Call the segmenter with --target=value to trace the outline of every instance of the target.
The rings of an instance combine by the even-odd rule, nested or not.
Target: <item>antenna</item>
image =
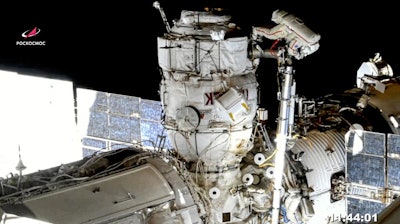
[[[19,171],[18,182],[17,188],[19,191],[20,187],[20,186],[22,178],[22,170],[26,169],[26,167],[23,163],[21,158],[20,145],[18,145],[19,157],[19,161],[16,167],[16,170]]]
[[[159,2],[157,1],[156,0],[153,4],[153,8],[154,7],[159,10],[164,23],[166,27],[167,32],[170,33],[170,26],[167,19],[163,9],[161,7]]]
[[[19,161],[16,167],[16,170],[19,171],[20,175],[22,174],[22,170],[26,169],[26,167],[23,163],[21,158],[20,147],[18,144],[19,157]]]

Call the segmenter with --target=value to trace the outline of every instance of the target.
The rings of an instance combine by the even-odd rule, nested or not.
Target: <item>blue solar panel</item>
[[[351,214],[354,218],[357,214],[366,218],[366,214],[371,216],[375,215],[375,216],[383,210],[386,206],[385,204],[377,202],[370,201],[351,198],[347,198],[348,208],[348,214]],[[365,223],[371,223],[369,222],[354,221],[350,222],[351,221],[345,223],[352,223],[356,224]],[[371,219],[372,222],[375,219]]]
[[[400,135],[388,134],[388,153],[391,154],[396,154],[400,156]]]
[[[141,106],[140,109],[140,115],[142,119],[152,120],[157,121],[161,121],[161,117],[162,111],[161,103],[160,101],[142,100]]]
[[[137,118],[118,115],[110,115],[110,119],[109,117],[110,123],[109,129],[110,135],[110,139],[119,141],[132,143],[135,141],[140,141],[140,120]]]
[[[388,134],[387,137],[387,145],[388,157],[387,162],[388,170],[387,175],[388,173],[388,186],[389,188],[393,188],[400,189],[400,135],[390,134]]]
[[[363,132],[363,153],[374,155],[383,156],[385,155],[385,134],[381,133],[371,132],[364,131],[366,132]]]
[[[143,145],[148,146],[154,146],[154,144],[156,144],[157,139],[157,135],[161,133],[163,129],[159,122],[149,121],[143,120],[141,124],[142,143]]]
[[[90,136],[102,138],[109,138],[108,118],[108,114],[104,112],[91,111],[90,115],[90,119],[89,126],[87,130],[87,135]]]
[[[347,176],[349,182],[358,183],[379,187],[385,187],[385,163],[384,158],[380,157],[371,156],[362,154],[352,155],[351,153],[347,153]]]
[[[398,159],[388,158],[388,187],[400,189],[400,159]]]
[[[100,149],[106,149],[106,141],[104,140],[89,138],[85,137],[83,138],[82,139],[82,144],[83,146],[87,146],[94,147]]]
[[[347,159],[346,163],[347,177],[349,182],[368,185],[376,187],[385,187],[385,151],[385,134],[365,131],[362,136],[363,144],[363,150],[358,154],[354,155],[351,153],[347,153]]]
[[[108,108],[108,102],[107,104],[108,98],[107,93],[103,92],[96,92],[96,96],[95,101],[94,101],[92,106],[91,107],[91,111],[100,111],[107,112]],[[79,99],[78,100],[79,102]]]
[[[111,114],[118,114],[125,115],[129,116],[135,114],[133,113],[138,113],[139,109],[140,102],[140,98],[136,97],[123,95],[117,94],[110,94],[109,99],[109,110]]]
[[[83,138],[83,142],[84,154],[92,154],[87,148],[96,148],[100,150],[109,147],[108,150],[118,149],[123,147],[130,146],[134,143],[138,143],[148,147],[159,147],[158,142],[161,136],[165,136],[164,128],[161,122],[162,109],[160,101],[144,100],[138,97],[115,94],[110,94],[103,92],[96,92],[93,105],[89,105],[90,117],[87,129],[87,136]],[[172,148],[167,137],[164,148]],[[93,140],[92,137],[104,140]],[[79,115],[78,120],[79,123]]]

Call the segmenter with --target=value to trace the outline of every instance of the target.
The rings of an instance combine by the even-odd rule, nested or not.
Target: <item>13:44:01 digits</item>
[[[357,213],[355,214],[351,213],[346,216],[334,215],[336,214],[331,215],[330,218],[331,221],[343,221],[344,223],[361,222],[377,222],[378,220],[378,215],[375,213],[369,213],[363,214]]]

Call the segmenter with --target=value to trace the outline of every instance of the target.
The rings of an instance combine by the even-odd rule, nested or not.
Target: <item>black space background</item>
[[[159,100],[158,89],[161,78],[158,70],[156,38],[164,33],[165,29],[159,11],[152,7],[153,1],[141,0],[137,1],[120,1],[66,2],[58,1],[48,2],[42,1],[18,2],[1,6],[0,25],[1,29],[0,50],[0,65],[2,69],[16,71],[25,74],[64,79],[73,81],[77,87],[141,97],[145,99]],[[260,26],[275,25],[271,20],[272,12],[277,9],[285,10],[302,19],[305,24],[315,32],[321,35],[320,48],[317,52],[295,63],[297,89],[297,93],[310,98],[351,88],[355,85],[356,72],[361,63],[374,56],[374,52],[380,52],[382,56],[393,68],[395,75],[398,75],[400,58],[399,19],[399,11],[396,2],[385,0],[368,3],[345,1],[304,1],[300,0],[280,1],[176,0],[159,0],[170,23],[179,17],[181,9],[194,10],[206,7],[222,7],[232,16],[234,21],[250,34],[251,26]],[[270,109],[276,101],[276,61],[264,58],[258,71],[261,90],[262,105]],[[16,41],[23,40],[21,33],[35,27],[41,28],[40,34],[28,40],[46,41],[46,46],[16,46]]]

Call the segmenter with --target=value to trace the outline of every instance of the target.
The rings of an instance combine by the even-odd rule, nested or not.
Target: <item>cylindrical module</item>
[[[258,101],[258,84],[255,73],[255,67],[248,57],[248,37],[235,37],[217,41],[209,36],[205,36],[200,32],[203,36],[199,38],[191,36],[181,37],[167,36],[158,38],[158,46],[159,64],[162,70],[163,78],[160,87],[160,93],[164,114],[164,124],[171,142],[176,151],[187,161],[194,162],[202,161],[204,164],[216,167],[236,166],[241,159],[251,148],[251,137],[253,129],[253,120],[257,113]]]

